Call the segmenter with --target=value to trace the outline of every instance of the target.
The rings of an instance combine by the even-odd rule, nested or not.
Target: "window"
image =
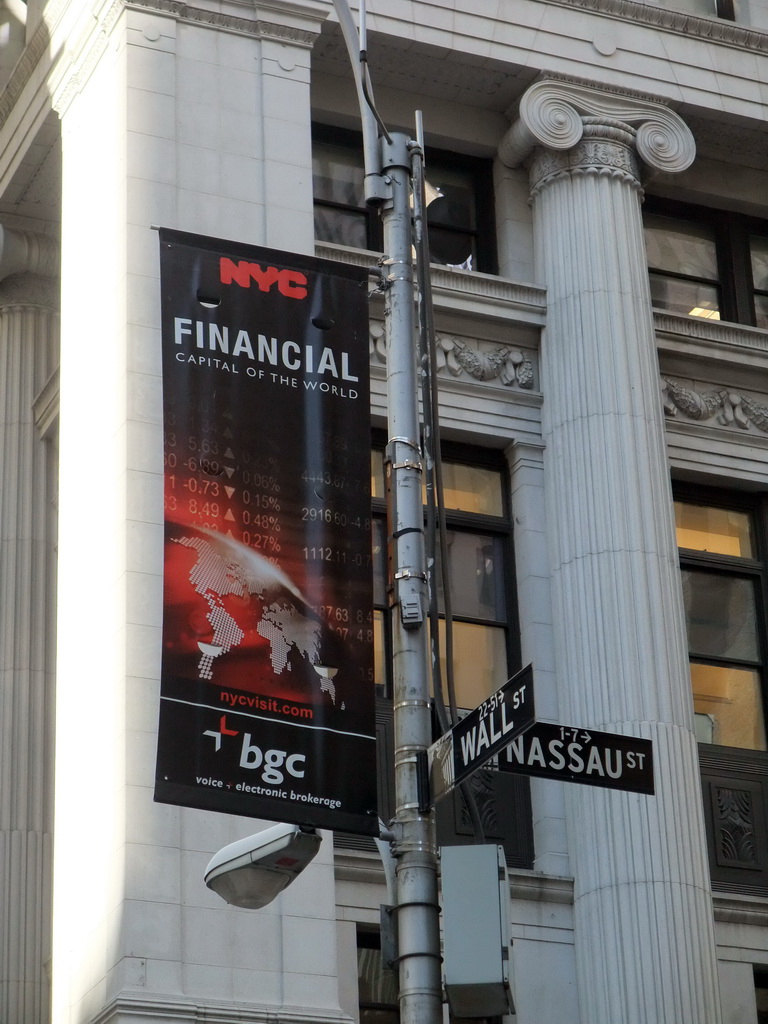
[[[729,20],[735,20],[734,0],[669,0],[668,7],[706,17],[717,17]]]
[[[766,750],[766,735],[764,713],[764,606],[765,570],[759,506],[728,500],[704,492],[675,501],[676,528],[681,562],[697,739],[702,743],[755,750]]]
[[[735,214],[648,198],[644,214],[645,237],[653,307],[676,313],[713,319],[720,319],[768,329],[768,224]]]
[[[377,932],[367,931],[358,928],[357,937],[358,981],[358,996],[360,1012],[360,1024],[399,1024],[398,979],[395,971],[386,967],[382,954],[380,937]]]
[[[768,1024],[768,970],[763,967],[754,967],[754,977],[757,1017],[757,1024]]]
[[[458,708],[473,709],[508,678],[519,664],[516,609],[511,590],[513,575],[506,464],[500,452],[444,444],[443,449],[443,473],[449,552],[448,575],[453,614],[454,670]],[[377,690],[377,740],[379,815],[386,823],[395,811],[392,685],[389,670],[391,645],[387,593],[387,535],[383,438],[371,454],[373,525],[375,674]],[[529,779],[496,770],[480,770],[469,780],[487,841],[504,846],[509,867],[533,868],[533,839]],[[436,804],[436,828],[438,845],[472,843],[474,832],[461,789],[457,789]],[[373,849],[373,843],[364,837],[334,835],[335,846],[348,849]],[[370,1012],[386,1009],[371,1005]]]
[[[379,933],[363,929],[358,925],[357,936],[358,980],[358,998],[360,1017],[360,1024],[400,1024],[399,1002],[399,980],[397,970],[386,966],[381,947],[382,941]],[[502,1024],[502,1017],[480,1018],[459,1018],[449,1011],[447,1015],[448,1024]]]
[[[510,616],[513,604],[507,590],[511,578],[510,553],[510,528],[505,499],[505,469],[502,458],[486,452],[464,452],[465,460],[459,461],[461,451],[448,449],[443,460],[444,498],[447,516],[449,563],[446,574],[449,580],[453,623],[455,680],[458,707],[472,709],[509,678],[508,665],[515,663]],[[374,509],[374,587],[376,654],[376,679],[381,695],[391,695],[391,683],[387,674],[389,640],[387,630],[385,485],[383,452],[379,449],[372,452],[372,489]],[[440,594],[439,605],[442,612],[443,600]]]
[[[443,471],[449,554],[448,574],[453,613],[454,671],[458,708],[472,709],[507,679],[519,662],[516,608],[510,588],[513,580],[510,519],[508,510],[506,466],[502,454],[461,446],[443,445]],[[372,482],[374,525],[374,588],[377,685],[380,699],[377,703],[379,748],[379,806],[381,818],[388,821],[394,810],[393,778],[392,685],[388,672],[390,644],[386,586],[386,513],[383,452],[380,446],[372,452]],[[529,779],[494,770],[480,770],[469,781],[487,842],[503,845],[509,867],[533,867],[533,839]],[[436,804],[436,828],[438,845],[466,844],[473,841],[474,832],[460,788]]]
[[[496,271],[493,230],[491,161],[431,149],[427,153],[427,178],[431,187],[427,196],[431,257],[434,263],[458,266],[492,273]],[[365,205],[363,187],[362,142],[358,134],[341,129],[315,126],[313,133],[313,179],[316,239],[381,252],[383,247],[380,215],[377,210]]]

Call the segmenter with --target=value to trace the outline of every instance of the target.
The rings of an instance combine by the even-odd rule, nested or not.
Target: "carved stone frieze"
[[[721,426],[730,428],[737,427],[743,430],[748,430],[752,427],[768,435],[768,405],[762,405],[751,397],[727,388],[717,389],[701,392],[685,387],[670,377],[662,377],[662,390],[665,416],[673,417],[680,413],[690,420],[703,421],[713,419]]]
[[[484,384],[495,382],[505,387],[512,387],[528,390],[534,389],[534,366],[528,355],[514,346],[464,339],[445,333],[437,333],[436,338],[438,376],[458,378],[467,377]],[[382,323],[373,322],[370,327],[370,344],[371,362],[386,365],[386,345]]]

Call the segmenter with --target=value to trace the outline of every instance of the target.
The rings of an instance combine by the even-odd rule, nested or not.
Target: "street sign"
[[[514,676],[434,743],[427,751],[432,802],[436,801],[482,766],[535,722],[533,683],[533,669],[531,664]]]
[[[518,735],[499,756],[499,768],[504,771],[603,787],[648,794],[654,794],[654,778],[652,742],[647,739],[574,727],[538,722],[522,735]]]

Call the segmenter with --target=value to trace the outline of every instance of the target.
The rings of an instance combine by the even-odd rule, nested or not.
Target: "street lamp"
[[[205,884],[229,904],[246,909],[260,909],[268,904],[299,875],[315,856],[321,844],[321,837],[314,829],[293,824],[280,823],[256,834],[228,845],[216,853],[207,866],[204,876]]]

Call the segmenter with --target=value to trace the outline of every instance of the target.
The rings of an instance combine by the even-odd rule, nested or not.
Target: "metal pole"
[[[392,664],[394,695],[394,739],[396,812],[392,827],[395,837],[393,852],[397,860],[397,913],[401,1024],[440,1024],[442,1017],[437,862],[432,815],[420,812],[418,760],[431,742],[431,717],[428,681],[427,601],[422,492],[422,467],[418,413],[410,191],[410,154],[408,137],[392,132],[391,141],[380,139],[383,175],[391,184],[391,199],[381,208],[384,232],[385,314],[389,438],[386,457],[390,502],[389,515],[390,585],[392,589]]]
[[[386,452],[390,499],[388,515],[392,625],[392,667],[394,694],[394,759],[396,810],[392,825],[392,851],[396,861],[396,909],[398,934],[400,1024],[442,1024],[442,993],[436,849],[432,816],[420,811],[418,761],[432,741],[428,675],[427,596],[422,494],[422,467],[419,424],[411,218],[410,140],[399,132],[377,138],[381,120],[373,113],[360,59],[366,41],[359,39],[347,0],[333,0],[349,53],[360,106],[364,145],[366,202],[381,206],[384,236],[385,332],[387,355],[389,441]]]

